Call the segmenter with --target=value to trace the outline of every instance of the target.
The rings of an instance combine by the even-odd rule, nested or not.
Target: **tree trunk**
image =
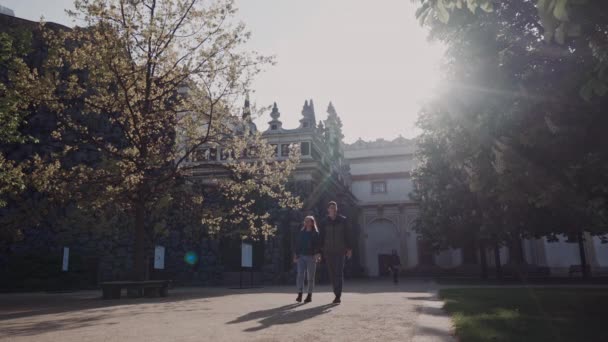
[[[503,278],[502,269],[502,265],[500,255],[500,247],[498,243],[496,243],[494,247],[494,255],[496,271],[496,278],[500,280],[501,279]]]
[[[141,281],[146,280],[145,245],[145,207],[143,201],[139,198],[135,204],[135,229],[134,252],[134,274],[135,280],[139,280]]]
[[[485,245],[484,243],[480,243],[480,248],[479,246],[480,252],[480,258],[481,274],[481,278],[485,280],[486,279],[488,278],[488,269],[487,262]]]
[[[581,270],[582,278],[587,280],[590,276],[588,268],[587,261],[585,253],[584,240],[584,236],[583,232],[579,231],[577,234],[577,238],[579,247],[579,251],[581,264]]]
[[[509,263],[512,264],[520,266],[521,265],[525,263],[525,259],[523,249],[522,243],[522,239],[520,237],[516,237],[511,240],[510,239],[509,252]]]

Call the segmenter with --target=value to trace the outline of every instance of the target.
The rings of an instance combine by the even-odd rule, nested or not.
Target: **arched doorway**
[[[378,219],[367,225],[366,230],[367,239],[366,240],[366,267],[369,276],[379,276],[387,273],[389,271],[386,268],[387,257],[391,254],[392,250],[397,250],[399,253],[400,239],[395,224],[389,220],[383,219]]]

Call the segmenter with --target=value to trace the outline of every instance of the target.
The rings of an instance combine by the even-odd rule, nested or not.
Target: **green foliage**
[[[485,12],[492,12],[494,7],[493,1],[489,0],[420,0],[421,5],[419,9],[416,13],[416,16],[419,20],[421,24],[425,23],[428,16],[430,15],[443,23],[449,23],[451,11],[467,9],[474,14],[478,9]]]
[[[461,0],[420,0],[420,6],[416,14],[421,23],[429,26],[462,24],[462,17],[470,17],[486,18],[487,14],[496,11],[502,11],[510,7],[516,7],[520,9],[519,15],[529,18],[526,23],[527,29],[537,31],[542,39],[548,44],[555,43],[571,50],[580,49],[591,49],[594,57],[594,63],[579,71],[588,77],[580,86],[580,93],[583,98],[589,101],[593,96],[604,96],[608,91],[608,36],[606,16],[608,12],[608,3],[601,1],[575,0],[529,0],[507,1],[469,0],[465,1]],[[507,19],[509,24],[515,24],[519,19],[512,17]],[[472,17],[466,14],[474,14]]]
[[[194,157],[205,146],[224,146],[232,135],[243,146],[266,152],[254,161],[237,158],[224,166],[234,174],[245,173],[254,180],[235,179],[231,184],[208,177],[206,186],[221,186],[224,194],[236,197],[232,207],[222,209],[233,213],[231,220],[247,221],[249,229],[240,231],[242,237],[271,234],[273,227],[267,223],[268,216],[252,210],[253,197],[259,194],[275,199],[284,207],[293,207],[299,201],[280,184],[294,168],[294,159],[279,164],[271,157],[271,148],[257,136],[235,132],[237,127],[250,127],[251,122],[237,119],[234,100],[248,92],[254,76],[274,60],[243,48],[250,36],[243,24],[233,21],[236,9],[232,0],[208,2],[172,0],[153,1],[77,0],[70,15],[85,25],[68,29],[40,24],[43,47],[49,52],[37,70],[19,69],[15,74],[13,87],[28,108],[46,113],[57,120],[49,139],[53,148],[44,156],[32,158],[33,171],[31,176],[33,187],[58,203],[78,206],[58,224],[76,226],[97,217],[105,219],[93,226],[109,228],[112,214],[133,216],[136,277],[143,278],[146,246],[150,241],[165,236],[172,225],[167,222],[176,188],[198,168]],[[203,201],[201,193],[183,192],[194,197],[181,203],[197,211],[186,214],[199,219],[193,227],[200,228],[204,213],[200,208]],[[207,224],[207,228],[220,235],[229,228],[219,224]],[[216,223],[227,218],[217,209],[208,219]]]
[[[601,96],[607,91],[598,79],[579,90],[597,69],[601,48],[593,49],[591,42],[598,38],[585,35],[561,44],[548,44],[534,1],[494,2],[492,11],[473,12],[468,9],[450,7],[450,21],[443,21],[433,17],[424,21],[430,29],[430,37],[447,43],[445,89],[421,112],[419,124],[423,131],[419,145],[421,162],[413,180],[419,185],[413,197],[420,202],[422,215],[417,226],[423,235],[435,242],[438,247],[463,246],[459,236],[469,235],[478,240],[501,244],[517,239],[575,233],[585,231],[600,235],[607,232],[605,191],[608,180],[602,170],[608,169],[608,147],[604,132],[608,127],[605,112],[607,98]],[[564,18],[563,4],[556,2],[551,9],[555,15]],[[597,4],[598,11],[606,8]],[[569,11],[577,12],[571,7],[565,7]]]
[[[0,33],[0,79],[3,79],[0,83],[0,144],[15,144],[22,143],[28,140],[20,131],[25,122],[26,112],[24,107],[26,103],[19,92],[14,86],[13,81],[15,74],[21,70],[28,70],[23,59],[30,50],[32,40],[31,32],[24,30],[10,30],[9,34],[5,32]],[[25,164],[7,159],[4,153],[0,152],[0,208],[4,207],[8,198],[17,195],[26,188],[26,177],[24,171]]]
[[[10,143],[23,142],[24,138],[19,131],[20,126],[24,123],[24,118],[26,113],[19,101],[24,101],[20,97],[20,93],[14,89],[11,80],[20,67],[24,65],[24,59],[30,50],[32,39],[30,31],[17,31],[10,34],[5,32],[0,32],[0,75],[3,81],[0,85],[0,143]]]

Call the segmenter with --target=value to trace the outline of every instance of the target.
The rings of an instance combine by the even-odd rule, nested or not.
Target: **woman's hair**
[[[305,220],[306,221],[308,219],[312,221],[313,227],[316,232],[319,232],[314,216],[306,216],[304,219],[304,223],[302,229],[300,230],[305,230],[306,228]]]

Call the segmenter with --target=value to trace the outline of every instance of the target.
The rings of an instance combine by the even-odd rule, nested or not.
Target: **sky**
[[[358,140],[393,139],[398,136],[413,137],[418,133],[415,124],[421,104],[432,95],[441,78],[439,68],[444,49],[441,45],[428,43],[426,30],[420,27],[415,17],[415,5],[409,0],[235,0],[239,10],[236,19],[244,22],[253,35],[247,47],[264,55],[275,56],[277,64],[269,67],[256,79],[250,98],[259,108],[277,102],[285,129],[298,127],[304,100],[314,99],[317,120],[326,119],[328,102],[332,101],[343,123],[343,131],[347,144]],[[17,17],[34,20],[44,16],[45,20],[73,26],[63,9],[72,7],[72,0],[0,0],[0,4],[14,10]],[[267,112],[256,120],[259,129],[265,130],[270,117]]]

